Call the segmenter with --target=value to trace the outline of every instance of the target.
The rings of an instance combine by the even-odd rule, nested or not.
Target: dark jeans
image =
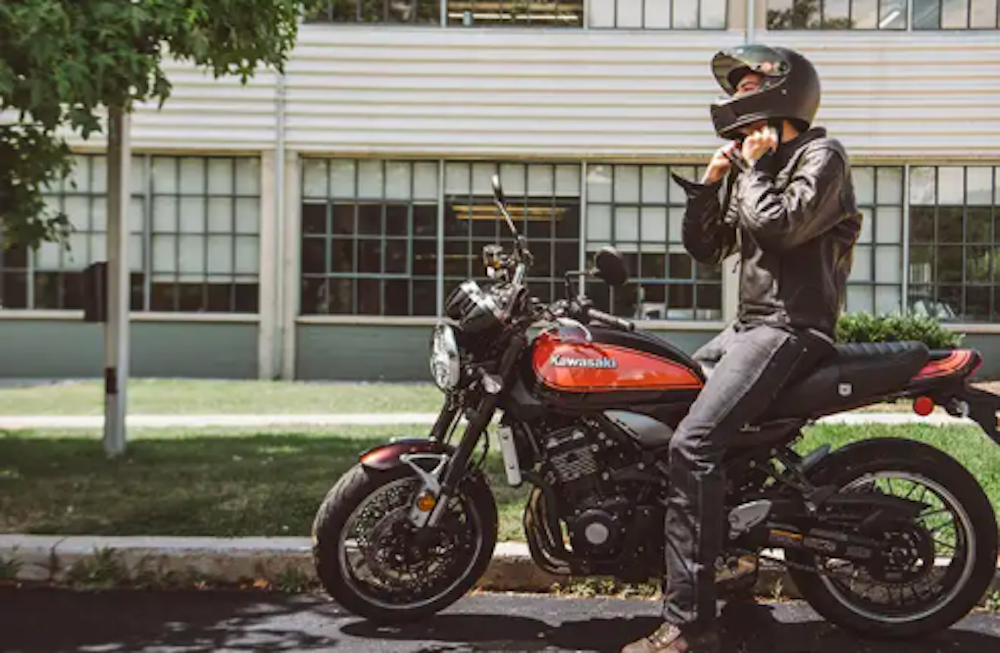
[[[820,358],[830,352],[830,344],[807,332],[735,323],[695,353],[694,359],[706,367],[714,367],[704,388],[673,436],[669,449],[670,488],[668,493],[665,524],[666,546],[666,566],[664,620],[695,632],[714,628],[716,612],[715,562],[722,549],[726,520],[724,514],[724,480],[721,464],[726,448],[745,424],[758,417],[788,380],[815,366]]]

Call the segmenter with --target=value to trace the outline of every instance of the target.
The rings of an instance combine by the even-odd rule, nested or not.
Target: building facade
[[[484,243],[510,243],[491,206],[489,178],[498,171],[537,259],[530,281],[535,294],[544,299],[560,295],[563,271],[578,268],[604,243],[625,252],[635,284],[612,296],[601,283],[588,286],[598,303],[620,315],[635,317],[689,351],[711,338],[736,311],[734,267],[712,268],[693,263],[679,241],[684,198],[669,173],[695,178],[718,145],[707,108],[719,91],[710,73],[709,58],[720,48],[750,41],[789,46],[809,55],[821,74],[824,95],[817,121],[843,142],[851,155],[856,192],[865,218],[849,289],[848,310],[888,312],[908,308],[941,316],[987,356],[986,374],[1000,373],[1000,57],[998,0],[337,0],[319,15],[307,17],[284,75],[264,70],[244,86],[175,62],[167,69],[175,89],[164,107],[140,106],[132,118],[131,290],[133,375],[244,378],[425,380],[428,331],[450,289],[465,277],[482,277],[480,252]],[[102,326],[83,323],[80,271],[105,257],[107,167],[103,140],[71,141],[79,157],[74,185],[51,189],[50,200],[68,213],[75,228],[69,246],[0,252],[0,375],[8,377],[94,377],[102,374]]]

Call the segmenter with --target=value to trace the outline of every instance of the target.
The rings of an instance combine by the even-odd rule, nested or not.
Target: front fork
[[[417,527],[435,527],[440,522],[447,504],[467,472],[469,460],[493,417],[504,392],[510,384],[516,363],[527,344],[526,335],[518,333],[513,335],[501,359],[497,376],[481,373],[478,381],[486,391],[477,408],[469,413],[470,418],[458,446],[452,455],[442,454],[434,455],[435,467],[428,471],[416,463],[422,458],[426,458],[429,454],[416,454],[401,456],[401,460],[410,466],[424,482],[410,511],[410,521]],[[436,438],[441,438],[452,422],[458,409],[454,408],[442,411],[431,434]]]

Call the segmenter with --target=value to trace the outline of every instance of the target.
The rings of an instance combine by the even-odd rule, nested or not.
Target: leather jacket
[[[827,137],[824,128],[812,128],[780,146],[776,153],[768,153],[743,173],[731,167],[732,182],[723,187],[722,180],[712,184],[695,183],[673,176],[689,196],[682,228],[683,245],[696,260],[706,264],[719,264],[732,253],[740,252],[739,321],[746,323],[818,330],[832,337],[845,300],[847,280],[853,263],[853,247],[861,230],[861,215],[857,208],[847,154],[838,140]]]

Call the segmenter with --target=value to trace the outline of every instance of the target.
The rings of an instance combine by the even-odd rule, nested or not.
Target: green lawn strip
[[[316,414],[343,413],[436,412],[440,410],[443,395],[432,383],[334,383],[210,380],[135,379],[128,386],[128,411],[132,414],[190,415],[203,414]],[[0,387],[0,415],[102,415],[104,408],[103,385],[97,381],[87,380]]]
[[[251,430],[133,430],[127,456],[109,461],[102,452],[98,433],[17,432],[0,435],[0,532],[47,534],[232,536],[308,536],[314,513],[328,489],[357,459],[359,453],[375,443],[393,436],[424,436],[426,427],[347,427],[335,429],[260,432]],[[971,427],[889,426],[819,426],[812,428],[798,448],[805,452],[826,441],[838,447],[854,439],[883,436],[910,437],[943,448],[968,466],[1000,507],[1000,448]],[[521,514],[528,488],[512,489],[506,485],[499,457],[494,449],[486,462],[501,515],[501,540],[522,540]]]

